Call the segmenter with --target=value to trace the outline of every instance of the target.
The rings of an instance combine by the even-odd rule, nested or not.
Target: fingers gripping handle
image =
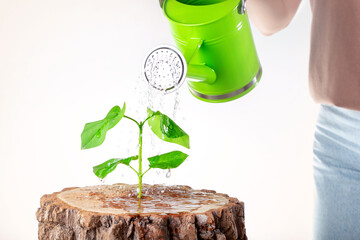
[[[163,6],[164,0],[159,0],[160,7],[163,8]]]

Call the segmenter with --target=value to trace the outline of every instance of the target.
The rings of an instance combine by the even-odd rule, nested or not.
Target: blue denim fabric
[[[360,240],[360,112],[328,105],[321,105],[315,133],[314,150],[314,175],[316,190],[314,221],[314,240]]]

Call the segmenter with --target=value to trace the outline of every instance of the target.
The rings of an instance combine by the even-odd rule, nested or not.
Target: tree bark
[[[59,192],[42,196],[41,205],[36,214],[39,223],[38,234],[38,240],[129,240],[161,239],[190,240],[197,239],[212,240],[247,240],[244,223],[244,203],[227,195],[208,190],[194,190],[186,186],[143,185],[143,198],[139,204],[137,197],[136,185],[115,184],[78,188],[67,188]]]

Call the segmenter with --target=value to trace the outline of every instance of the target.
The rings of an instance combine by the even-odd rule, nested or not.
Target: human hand
[[[164,0],[159,0],[159,3],[161,7],[162,8]]]

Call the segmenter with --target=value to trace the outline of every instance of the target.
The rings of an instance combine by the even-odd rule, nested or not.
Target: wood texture
[[[136,189],[134,185],[117,184],[80,188],[67,188],[59,192],[42,196],[41,205],[36,214],[39,223],[38,234],[38,240],[107,240],[160,239],[165,240],[169,239],[184,240],[202,239],[225,240],[247,240],[244,223],[244,203],[226,195],[207,190],[194,190],[186,186],[172,186],[165,189],[171,193],[172,189],[178,189],[192,196],[197,196],[203,194],[212,199],[208,205],[201,203],[201,207],[187,213],[189,206],[185,201],[183,206],[177,202],[176,208],[178,212],[168,211],[171,213],[157,212],[145,212],[146,208],[137,213],[132,211],[128,211],[108,205],[110,199],[128,198],[134,198],[132,194],[126,195],[127,191]],[[146,191],[164,187],[157,185],[145,185]],[[161,203],[166,206],[166,202]]]

